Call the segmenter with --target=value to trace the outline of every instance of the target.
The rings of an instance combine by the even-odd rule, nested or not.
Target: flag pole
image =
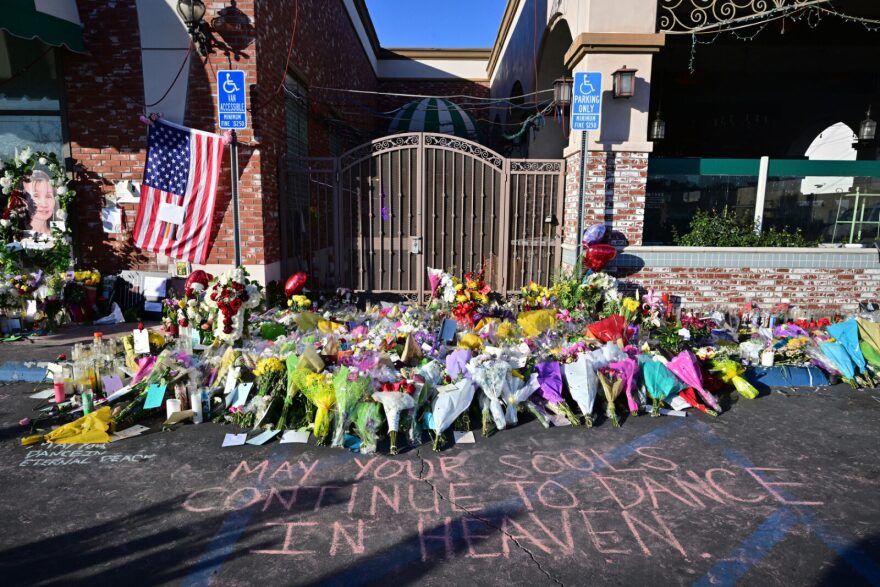
[[[241,250],[239,213],[238,154],[237,135],[236,131],[232,128],[230,145],[231,159],[232,200],[234,233],[234,249],[235,267],[241,266]]]

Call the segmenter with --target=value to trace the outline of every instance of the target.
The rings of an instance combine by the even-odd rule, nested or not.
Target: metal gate
[[[428,288],[426,268],[437,267],[459,274],[485,267],[487,282],[497,291],[515,291],[532,280],[548,284],[560,266],[560,242],[556,228],[562,213],[564,160],[510,160],[476,143],[445,134],[409,133],[385,137],[360,146],[336,158],[311,158],[300,161],[288,174],[282,206],[282,257],[286,274],[294,270],[308,270],[321,287],[341,287],[378,292],[391,292],[423,296]],[[307,235],[299,249],[290,246],[298,235]]]

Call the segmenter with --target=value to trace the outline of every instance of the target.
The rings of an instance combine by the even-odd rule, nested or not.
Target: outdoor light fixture
[[[652,141],[656,141],[665,139],[666,131],[666,122],[660,117],[662,116],[659,107],[651,125],[650,134],[650,138]]]
[[[876,123],[870,116],[871,109],[869,105],[866,114],[866,119],[861,122],[858,136],[859,140],[865,142],[874,141],[876,134]]]
[[[613,98],[630,98],[634,96],[635,90],[635,76],[637,69],[628,68],[624,65],[623,67],[613,72]]]
[[[573,82],[572,78],[563,77],[555,79],[553,83],[554,96],[554,100],[556,104],[563,106],[567,105],[571,103]]]
[[[177,5],[177,9],[186,26],[193,43],[204,58],[211,52],[212,44],[212,38],[208,24],[203,21],[206,11],[206,6],[202,0],[178,0]]]

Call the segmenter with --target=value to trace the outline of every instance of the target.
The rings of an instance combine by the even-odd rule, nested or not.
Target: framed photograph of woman
[[[47,173],[41,170],[34,170],[28,180],[22,184],[28,216],[23,225],[23,229],[39,235],[50,236],[52,223],[57,220],[59,204],[52,181]]]

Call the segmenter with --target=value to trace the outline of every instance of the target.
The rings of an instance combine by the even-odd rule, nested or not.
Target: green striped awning
[[[44,43],[53,46],[65,46],[72,51],[79,53],[88,53],[83,42],[82,25],[79,18],[76,0],[2,0],[2,10],[0,10],[0,29],[14,36],[26,39],[38,39]]]
[[[400,108],[391,123],[389,129],[389,133],[418,132],[433,132],[449,134],[472,140],[478,140],[476,126],[471,116],[454,103],[445,99],[435,98],[427,98],[411,102]]]

